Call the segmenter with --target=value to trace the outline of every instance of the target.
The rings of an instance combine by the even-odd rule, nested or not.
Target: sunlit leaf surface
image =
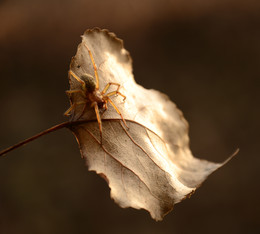
[[[100,132],[95,111],[90,101],[85,106],[84,102],[88,101],[79,91],[70,95],[71,104],[80,103],[76,105],[71,112],[71,120],[94,120],[83,124],[71,127],[79,143],[80,149],[89,169],[101,175],[108,183],[111,190],[111,197],[122,207],[132,207],[138,209],[146,209],[155,220],[161,220],[168,212],[172,210],[174,205],[192,194],[201,183],[214,171],[225,163],[215,163],[194,158],[189,148],[188,125],[181,112],[167,96],[155,90],[148,90],[135,83],[132,72],[132,63],[129,53],[124,49],[122,40],[106,30],[95,29],[87,30],[82,37],[82,42],[79,46],[76,54],[71,63],[71,71],[79,77],[86,73],[91,75],[95,81],[94,67],[87,48],[91,51],[99,77],[99,88],[101,92],[109,82],[121,84],[119,91],[126,96],[126,101],[119,95],[109,96],[126,121],[127,127],[120,116],[109,102],[106,112],[101,106],[99,110],[102,120],[102,145],[101,143]],[[70,74],[70,90],[82,90],[82,84]],[[117,86],[112,85],[106,93],[117,90]]]

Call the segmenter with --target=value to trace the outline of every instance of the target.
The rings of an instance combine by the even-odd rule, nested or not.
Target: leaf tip
[[[238,147],[226,160],[221,164],[224,165],[226,164],[238,154],[240,150]]]

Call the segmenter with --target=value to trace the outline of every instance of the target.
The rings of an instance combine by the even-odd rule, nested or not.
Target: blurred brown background
[[[241,152],[231,162],[211,176],[191,198],[175,206],[174,211],[167,215],[163,222],[155,223],[146,211],[120,208],[111,200],[106,182],[92,172],[88,172],[80,155],[77,144],[72,134],[67,130],[62,130],[40,139],[0,159],[0,234],[47,233],[134,233],[138,234],[177,233],[260,233],[259,222],[259,167],[260,163],[259,150],[259,119],[260,3],[256,0],[239,1],[225,0],[178,0],[174,1],[136,0],[123,1],[119,0],[98,1],[94,0],[8,0],[0,2],[0,73],[1,80],[0,105],[0,145],[2,149],[64,120],[63,113],[70,105],[64,91],[68,88],[67,73],[71,57],[76,53],[76,48],[85,29],[95,27],[108,28],[124,40],[126,49],[130,51],[134,62],[134,74],[137,82],[147,88],[157,89],[169,95],[183,112],[190,125],[191,148],[195,156],[217,162],[224,161],[238,146]]]

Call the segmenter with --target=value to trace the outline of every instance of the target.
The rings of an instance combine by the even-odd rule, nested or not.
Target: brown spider
[[[112,82],[109,82],[100,93],[99,86],[99,78],[96,65],[94,59],[90,50],[86,44],[84,45],[87,49],[93,65],[94,70],[95,78],[91,75],[86,73],[79,78],[73,71],[69,70],[69,75],[73,76],[82,86],[81,89],[69,90],[65,92],[69,95],[76,93],[80,93],[83,97],[85,101],[73,103],[70,107],[64,114],[65,116],[69,116],[76,105],[84,105],[82,112],[78,118],[80,118],[84,113],[88,102],[92,108],[94,107],[99,127],[100,135],[100,142],[102,145],[102,123],[99,111],[99,109],[104,109],[105,112],[108,109],[107,104],[109,102],[121,117],[126,127],[128,128],[127,124],[119,110],[109,97],[115,95],[119,95],[123,97],[123,102],[126,98],[126,96],[119,92],[120,84]],[[111,85],[117,86],[117,90],[105,94]]]

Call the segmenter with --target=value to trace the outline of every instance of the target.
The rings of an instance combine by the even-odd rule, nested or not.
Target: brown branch
[[[69,122],[64,122],[60,124],[54,126],[39,133],[31,137],[16,144],[12,146],[1,151],[0,152],[0,156],[2,156],[9,152],[26,144],[42,136],[55,131],[61,129],[65,127],[67,127],[71,126],[72,122],[71,122],[67,121]]]
[[[65,128],[69,128],[73,126],[78,125],[89,122],[92,122],[96,120],[78,120],[76,121],[70,121],[64,122],[60,124],[58,124],[37,134],[16,144],[9,147],[1,151],[0,152],[0,157],[3,156],[9,152],[22,146],[26,144],[39,138],[40,137],[58,130],[67,127]]]
[[[71,127],[82,124],[92,122],[98,121],[95,119],[91,119],[93,120],[85,120],[69,121],[58,124],[37,134],[27,139],[20,142],[5,149],[1,151],[0,152],[0,157],[15,149],[16,149],[30,142],[39,138],[40,137],[58,130],[63,128],[67,128],[71,129]],[[102,119],[102,121],[117,121],[121,119],[119,119]],[[144,127],[144,126],[132,120],[126,120],[137,124],[138,124]],[[158,135],[155,133],[154,133],[154,134]]]

